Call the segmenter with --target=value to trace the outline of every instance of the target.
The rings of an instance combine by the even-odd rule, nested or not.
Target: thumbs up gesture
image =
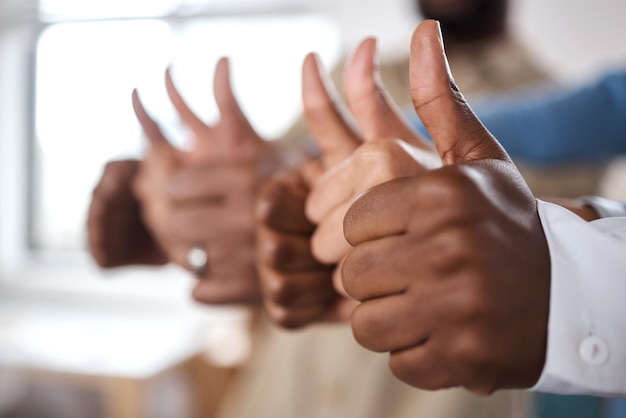
[[[351,206],[344,220],[345,237],[354,248],[343,263],[342,276],[345,292],[362,303],[353,311],[351,322],[355,338],[364,346],[374,351],[390,353],[390,367],[398,378],[423,390],[460,386],[481,394],[488,394],[499,388],[530,387],[539,379],[545,359],[550,287],[550,262],[548,248],[533,195],[506,153],[475,116],[456,86],[449,71],[438,23],[426,20],[415,31],[412,38],[410,71],[411,93],[415,108],[432,137],[443,167],[414,176],[391,181],[370,189]]]
[[[184,123],[192,132],[192,147],[187,151],[179,150],[169,143],[156,122],[149,116],[135,91],[132,98],[135,112],[149,142],[148,153],[140,163],[132,188],[140,206],[142,219],[158,244],[170,261],[190,270],[200,279],[193,293],[197,300],[208,303],[241,303],[259,301],[259,288],[255,265],[255,238],[254,205],[258,188],[267,172],[268,165],[278,165],[278,152],[257,135],[240,109],[231,88],[228,62],[223,58],[217,65],[214,81],[214,92],[220,115],[220,121],[212,126],[205,123],[189,108],[175,86],[170,71],[166,72],[166,86],[169,97]],[[204,252],[206,265],[198,268],[191,265],[190,254],[191,250]]]
[[[259,211],[260,224],[258,236],[259,248],[258,262],[265,304],[271,318],[280,325],[293,328],[302,326],[314,321],[347,320],[356,304],[354,300],[346,296],[341,286],[340,263],[350,248],[343,235],[343,218],[349,206],[358,195],[369,188],[394,178],[413,175],[441,165],[437,153],[404,120],[380,83],[377,71],[375,39],[366,39],[358,48],[347,66],[345,77],[345,97],[350,113],[342,107],[334,87],[312,54],[306,59],[303,68],[303,97],[305,116],[311,133],[320,148],[320,158],[304,165],[298,170],[276,177],[266,184],[260,198]]]

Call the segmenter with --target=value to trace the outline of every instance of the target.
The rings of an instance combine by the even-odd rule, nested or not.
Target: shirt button
[[[583,360],[590,365],[598,366],[606,363],[609,358],[609,349],[607,343],[602,338],[595,336],[589,336],[582,341],[579,347],[579,353]]]

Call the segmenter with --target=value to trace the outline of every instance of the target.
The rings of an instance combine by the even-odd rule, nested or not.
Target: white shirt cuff
[[[551,289],[546,360],[542,374],[538,382],[531,390],[567,394],[589,394],[605,396],[626,396],[626,217],[608,218],[588,223],[564,208],[538,200],[538,210],[550,251],[551,263]]]

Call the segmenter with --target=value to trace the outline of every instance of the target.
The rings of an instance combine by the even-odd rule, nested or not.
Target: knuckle
[[[328,244],[330,240],[329,239],[328,232],[324,232],[318,228],[313,234],[310,241],[311,253],[315,259],[319,262],[323,264],[333,264],[337,262],[338,258],[333,252],[332,246]]]
[[[264,234],[263,238],[259,240],[259,252],[260,262],[273,270],[280,270],[281,267],[295,257],[294,250],[287,239],[280,234],[274,233]]]
[[[456,339],[451,357],[461,364],[466,369],[470,370],[470,373],[477,372],[483,367],[480,366],[484,365],[487,354],[486,353],[490,352],[490,348],[486,340],[476,332],[469,331],[463,334]]]
[[[422,383],[424,379],[422,375],[416,371],[412,370],[400,356],[391,352],[389,360],[389,367],[395,377],[404,382],[410,385],[421,388],[426,389],[425,385]]]
[[[409,352],[391,353],[389,361],[389,366],[393,374],[400,380],[412,386],[426,390],[437,390],[447,388],[453,385],[449,383],[447,374],[443,371],[436,373],[429,373],[428,369],[415,364],[410,360]]]
[[[348,209],[343,220],[343,231],[345,239],[351,246],[355,246],[361,242],[362,236],[361,232],[363,228],[365,220],[368,219],[368,215],[373,207],[377,204],[380,197],[373,189],[369,189],[356,198],[356,199]]]
[[[359,149],[359,155],[364,164],[379,168],[388,168],[393,167],[396,154],[397,156],[398,146],[395,141],[387,138],[380,138],[364,142]]]
[[[434,197],[447,201],[448,204],[453,204],[458,205],[462,203],[473,195],[476,188],[475,183],[467,171],[456,166],[446,166],[444,168],[430,172],[428,176],[428,181],[422,182],[421,185],[426,193],[430,193]]]
[[[259,187],[260,174],[258,168],[255,163],[244,162],[230,166],[222,166],[218,167],[218,170],[223,172],[224,184],[229,190],[232,193],[250,195],[255,194]]]
[[[386,329],[383,319],[370,314],[365,305],[358,305],[353,311],[351,317],[351,322],[354,338],[359,344],[368,349],[377,352],[383,352],[388,351],[383,348],[385,341],[383,329]]]
[[[359,286],[357,280],[356,280],[359,275],[359,265],[360,267],[358,256],[354,254],[355,252],[353,249],[346,257],[343,262],[341,266],[341,279],[343,287],[346,293],[357,300],[361,300],[358,298],[359,294]]]
[[[265,305],[267,314],[274,323],[279,326],[286,329],[296,329],[302,327],[310,322],[309,318],[304,318],[299,315],[293,310],[280,306],[274,305],[273,303],[266,301]]]
[[[287,277],[272,271],[267,271],[262,276],[262,280],[265,296],[276,304],[282,306],[287,306],[292,305],[297,298],[300,289]]]
[[[438,238],[438,248],[442,251],[443,257],[450,265],[457,264],[464,261],[469,257],[468,253],[474,241],[474,239],[470,231],[463,227],[457,226],[452,226],[443,231]]]
[[[333,111],[335,106],[334,102],[330,98],[327,94],[303,94],[303,106],[305,114],[312,120],[324,120],[328,117],[329,113]]]
[[[266,224],[270,222],[275,216],[278,209],[277,201],[279,201],[278,197],[282,192],[282,188],[277,180],[271,179],[262,186],[259,192],[255,210],[256,217],[259,222]]]
[[[470,388],[469,389],[471,392],[477,395],[485,397],[492,395],[496,390],[497,388],[492,385],[488,385],[482,384],[481,385]]]
[[[361,278],[362,268],[367,264],[363,258],[359,253],[357,249],[352,249],[343,262],[341,268],[341,278],[343,287],[347,294],[354,299],[360,301],[365,300],[365,295],[362,289],[362,286],[359,280],[360,276]]]

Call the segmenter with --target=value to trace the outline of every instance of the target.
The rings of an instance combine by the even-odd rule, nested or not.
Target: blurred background
[[[235,91],[254,127],[268,140],[290,140],[305,134],[301,124],[300,67],[305,54],[314,50],[335,76],[340,75],[344,59],[364,36],[378,36],[383,80],[400,105],[408,105],[408,47],[412,30],[423,17],[413,0],[0,0],[0,417],[210,417],[236,366],[244,364],[254,346],[249,331],[251,314],[242,308],[201,306],[191,301],[192,278],[175,266],[156,269],[127,268],[109,272],[99,271],[85,250],[85,224],[90,195],[106,161],[116,158],[140,157],[146,145],[132,111],[129,93],[137,86],[150,111],[180,146],[185,147],[186,135],[167,99],[163,79],[164,69],[171,64],[175,80],[193,109],[209,122],[218,116],[211,89],[214,63],[224,54],[231,58]],[[484,100],[485,95],[535,87],[540,83],[576,85],[594,80],[608,71],[626,68],[625,0],[510,0],[506,27],[467,40],[450,32],[448,51],[458,84],[471,100]],[[571,197],[594,193],[623,197],[622,161],[609,164],[538,166],[520,160],[522,170],[537,193]]]

